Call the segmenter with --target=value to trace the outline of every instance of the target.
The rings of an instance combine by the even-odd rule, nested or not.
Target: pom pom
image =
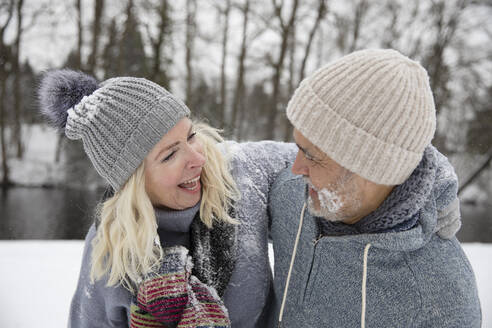
[[[65,128],[68,115],[68,110],[76,105],[85,96],[92,94],[98,87],[98,83],[95,78],[78,71],[74,71],[66,69],[56,70],[46,72],[41,81],[38,93],[40,108],[41,113],[45,116],[52,125],[61,130]]]

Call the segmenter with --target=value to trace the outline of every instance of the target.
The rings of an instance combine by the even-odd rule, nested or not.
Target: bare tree
[[[263,34],[268,29],[259,21],[254,21],[255,17],[261,17],[254,11],[259,7],[254,5],[259,2],[250,0],[246,0],[240,4],[236,3],[235,7],[242,13],[243,19],[242,21],[241,42],[240,50],[237,56],[237,67],[236,80],[232,100],[232,116],[230,124],[234,129],[234,135],[239,141],[243,136],[248,124],[247,118],[248,116],[245,109],[248,102],[247,97],[248,92],[246,82],[246,77],[247,69],[246,60],[249,56],[248,50],[253,46],[253,42]],[[260,125],[260,119],[266,112],[261,112],[255,118],[255,124]],[[252,109],[248,107],[248,113]],[[252,22],[256,24],[249,24]]]
[[[3,173],[2,180],[2,185],[6,186],[10,184],[9,176],[8,157],[8,153],[6,137],[6,113],[5,106],[6,84],[8,76],[11,72],[9,67],[11,63],[12,50],[10,45],[6,44],[5,39],[5,32],[13,17],[14,13],[14,0],[11,0],[7,3],[4,2],[0,3],[0,9],[7,11],[7,16],[4,22],[0,26],[0,132],[2,156],[2,169]]]
[[[290,37],[288,43],[289,64],[288,66],[289,76],[287,84],[288,84],[287,93],[287,97],[293,94],[295,86],[297,81],[295,77],[296,73],[295,69],[296,57],[297,42],[296,35],[296,26],[294,25],[290,31]],[[292,134],[292,127],[286,115],[282,115],[283,125],[284,125],[283,140],[288,141]],[[280,102],[285,103],[286,101],[282,96]]]
[[[87,67],[88,71],[94,73],[97,67],[97,60],[99,56],[99,46],[101,35],[102,20],[104,9],[105,0],[94,0],[94,20],[92,24],[92,36],[91,49],[91,53],[89,57]],[[132,0],[129,1],[132,2]]]
[[[401,7],[400,3],[396,1],[388,1],[386,4],[385,11],[383,12],[387,13],[390,18],[390,22],[385,32],[384,38],[382,42],[384,48],[395,48],[395,42],[401,37],[401,32],[398,28],[398,23],[400,19]]]
[[[102,53],[102,66],[105,75],[105,79],[116,76],[120,74],[120,47],[119,49],[120,37],[118,27],[114,17],[111,21],[107,30],[108,35],[107,40]]]
[[[313,41],[321,22],[326,15],[327,9],[326,0],[318,0],[318,5],[316,8],[316,18],[308,34],[308,39],[304,48],[304,55],[302,59],[298,78],[295,73],[295,50],[298,48],[296,40],[296,30],[295,25],[291,30],[291,39],[289,43],[289,52],[290,56],[289,63],[289,76],[287,97],[291,97],[296,86],[304,79],[307,62],[310,54]],[[293,127],[285,116],[284,119],[284,129],[283,140],[287,141],[291,139]]]
[[[17,0],[16,9],[16,18],[17,24],[16,31],[16,35],[13,47],[12,66],[12,73],[14,77],[13,85],[14,107],[13,142],[15,142],[16,150],[16,157],[20,159],[23,154],[22,136],[21,113],[22,108],[21,97],[21,84],[20,80],[22,75],[20,69],[20,51],[21,39],[23,30],[22,25],[22,9],[24,4],[24,0]]]
[[[322,20],[326,14],[326,0],[319,0],[316,9],[316,18],[313,25],[309,31],[308,35],[308,39],[305,45],[304,54],[299,71],[299,76],[297,79],[295,72],[295,50],[297,49],[296,34],[296,30],[295,25],[291,30],[291,39],[289,43],[289,52],[290,56],[289,63],[289,76],[287,97],[293,96],[292,95],[296,86],[304,79],[307,62],[309,57],[314,37]],[[287,141],[291,139],[293,127],[284,115],[284,127],[283,140]]]
[[[82,13],[82,0],[75,0],[73,4],[76,12],[77,29],[77,47],[73,53],[74,57],[74,63],[73,61],[74,68],[78,70],[82,70],[82,54],[83,36]],[[55,163],[59,162],[61,157],[61,153],[63,146],[64,141],[66,140],[64,134],[58,134],[55,149]]]
[[[241,109],[242,100],[244,99],[244,93],[245,83],[244,79],[245,71],[245,60],[247,55],[248,43],[248,28],[250,13],[250,0],[246,0],[243,6],[237,6],[241,11],[243,15],[242,33],[241,42],[241,48],[239,53],[237,62],[238,62],[235,87],[233,98],[232,110],[231,127],[237,127],[236,135],[241,134],[239,121],[237,123],[238,114]]]
[[[247,128],[247,135],[248,139],[257,140],[263,139],[265,132],[263,121],[264,121],[264,115],[268,110],[269,103],[270,99],[270,95],[266,92],[264,87],[266,83],[266,81],[261,80],[251,87],[247,89],[249,89],[248,95],[244,101],[248,111],[244,113],[245,117],[244,122],[254,122],[254,124],[250,124],[242,129]]]
[[[186,39],[185,43],[186,51],[185,57],[186,73],[186,82],[185,97],[185,101],[188,105],[193,103],[192,97],[193,89],[193,75],[194,75],[192,62],[193,58],[194,48],[194,43],[196,35],[196,17],[197,5],[196,0],[186,0]]]
[[[491,147],[486,155],[486,158],[484,162],[470,175],[465,182],[461,184],[458,191],[458,195],[460,194],[471,184],[489,167],[492,162],[492,147]]]
[[[82,54],[83,36],[82,15],[82,13],[81,0],[75,0],[75,5],[77,20],[77,42],[76,63],[76,68],[80,70],[82,67]]]
[[[148,62],[144,47],[144,42],[140,28],[140,22],[137,15],[136,6],[133,0],[129,0],[125,9],[126,15],[126,19],[123,25],[122,33],[118,39],[117,46],[118,75],[125,74],[132,76],[144,77],[148,75]]]
[[[226,0],[225,7],[226,8],[220,9],[223,16],[223,23],[222,46],[221,71],[220,82],[220,103],[219,107],[220,115],[220,127],[223,128],[225,122],[226,102],[227,97],[226,92],[226,86],[227,82],[226,75],[226,66],[228,42],[229,26],[229,21],[231,6],[231,0]]]
[[[462,14],[468,4],[467,0],[448,1],[440,0],[435,0],[431,2],[428,12],[430,25],[427,28],[428,31],[427,35],[433,35],[429,42],[422,46],[423,52],[421,53],[422,63],[427,70],[433,92],[437,116],[451,117],[452,113],[446,110],[450,108],[448,105],[453,97],[449,88],[449,83],[452,78],[452,70],[456,69],[451,67],[445,58],[445,54],[452,48],[456,33],[459,27]],[[434,145],[443,152],[448,154],[453,151],[446,140],[449,138],[447,131],[442,130],[438,130],[433,141]],[[453,129],[450,125],[447,129]],[[454,108],[453,111],[460,109]]]
[[[288,95],[292,94],[294,90],[296,82],[295,75],[296,52],[297,46],[296,26],[293,26],[293,27],[290,32],[290,37],[288,43],[289,64],[288,69],[289,73],[288,86]]]
[[[353,7],[353,10],[348,14],[336,12],[337,11],[332,12],[334,20],[334,27],[337,33],[336,42],[337,48],[343,53],[349,53],[355,50],[360,46],[358,43],[359,42],[364,25],[366,16],[369,10],[370,5],[369,0],[351,0],[348,4]]]
[[[449,91],[447,87],[449,76],[449,67],[445,64],[444,55],[445,52],[451,44],[452,41],[460,22],[460,18],[467,4],[467,0],[459,0],[453,9],[449,10],[449,6],[453,6],[452,2],[441,0],[432,0],[431,12],[433,19],[433,26],[435,33],[435,38],[429,52],[424,57],[423,63],[428,72],[435,99],[437,113],[445,104],[447,99],[449,99]],[[448,18],[447,14],[448,10],[451,12]]]
[[[327,7],[326,0],[319,0],[318,2],[317,15],[314,23],[309,33],[308,40],[305,46],[304,55],[300,68],[298,81],[300,82],[304,79],[306,66],[311,50],[313,41],[316,34],[319,28],[321,22],[326,15],[327,11]]]
[[[6,186],[10,184],[9,176],[8,157],[7,145],[6,136],[6,123],[5,106],[4,102],[6,91],[6,85],[5,81],[0,81],[0,135],[1,139],[2,161],[2,170],[3,174],[2,179],[2,186]]]
[[[327,43],[326,42],[324,38],[325,33],[323,27],[323,25],[320,25],[316,44],[316,62],[315,67],[321,67],[321,66],[324,62],[324,57],[323,59],[325,43]]]
[[[353,27],[352,42],[350,47],[349,48],[349,52],[352,52],[357,49],[357,43],[359,39],[360,35],[360,32],[362,28],[363,20],[368,10],[369,6],[368,0],[359,0],[357,4],[356,4],[353,23]]]
[[[277,0],[271,0],[274,8],[274,17],[278,20],[280,27],[280,34],[281,40],[279,52],[277,59],[272,64],[274,71],[272,78],[272,94],[268,116],[267,130],[266,139],[274,139],[275,135],[274,132],[278,109],[281,85],[281,78],[283,70],[285,58],[287,51],[288,41],[295,22],[298,5],[298,0],[293,0],[289,18],[286,22],[282,16],[283,2],[277,3]]]
[[[172,61],[171,59],[166,57],[163,61],[166,42],[168,45],[171,39],[172,29],[172,23],[170,13],[170,6],[167,0],[158,1],[158,4],[154,4],[149,1],[144,4],[152,11],[157,14],[157,31],[156,36],[152,35],[149,24],[145,24],[148,36],[153,52],[151,59],[152,62],[149,76],[151,80],[162,85],[167,88],[169,88],[170,80],[169,76],[166,71],[166,68],[162,68],[162,63],[165,62],[166,66],[170,66]]]
[[[382,32],[382,38],[381,43],[383,48],[387,48],[398,49],[412,58],[416,58],[420,53],[421,49],[423,34],[420,30],[422,27],[421,17],[427,19],[427,12],[421,14],[421,1],[415,1],[411,2],[387,0],[384,6],[381,7],[381,12],[377,15],[390,19]]]

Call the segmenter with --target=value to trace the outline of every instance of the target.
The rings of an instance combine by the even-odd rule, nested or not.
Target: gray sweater
[[[238,228],[238,249],[235,267],[223,298],[231,320],[232,327],[266,327],[265,315],[268,308],[268,298],[272,288],[272,281],[267,250],[268,242],[268,222],[267,207],[269,190],[278,173],[293,162],[297,149],[293,144],[264,141],[264,142],[239,143],[229,142],[219,145],[225,154],[229,154],[231,172],[241,192],[241,200],[236,203],[236,211],[240,224]],[[128,327],[129,309],[132,295],[121,286],[105,287],[105,278],[92,284],[89,279],[91,246],[91,242],[95,235],[95,226],[89,230],[86,240],[79,280],[72,302],[70,310],[69,327]],[[161,230],[160,235],[164,233],[169,237],[169,229]],[[187,240],[179,236],[185,245]],[[182,226],[175,230],[183,230]]]
[[[327,235],[321,231],[316,218],[305,211],[297,252],[291,275],[282,323],[282,327],[364,327],[387,327],[480,327],[481,313],[476,284],[472,269],[458,241],[453,235],[456,230],[457,178],[446,158],[434,150],[425,153],[434,164],[434,169],[421,172],[421,185],[413,190],[421,190],[411,198],[399,200],[407,203],[391,213],[378,213],[382,217],[391,217],[400,222],[407,222],[415,216],[416,223],[404,230],[374,233],[360,233]],[[271,191],[272,236],[275,255],[274,301],[276,306],[271,317],[271,322],[277,322],[304,200],[305,183],[287,169],[280,174]],[[423,185],[431,181],[431,189]]]

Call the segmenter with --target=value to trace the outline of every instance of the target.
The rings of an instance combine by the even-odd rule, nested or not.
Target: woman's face
[[[206,160],[204,154],[202,145],[195,135],[191,120],[187,118],[183,118],[170,130],[168,131],[149,153],[144,160],[145,172],[145,185],[146,191],[153,205],[157,207],[166,207],[179,210],[189,208],[197,204],[201,197],[201,187],[200,178],[202,170]]]

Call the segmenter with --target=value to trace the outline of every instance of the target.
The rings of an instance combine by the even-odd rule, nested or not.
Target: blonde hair
[[[92,244],[92,263],[90,275],[92,283],[108,274],[107,286],[113,286],[119,283],[132,292],[138,283],[147,275],[158,270],[162,256],[162,250],[157,232],[157,224],[154,209],[145,190],[144,164],[143,162],[122,188],[111,197],[102,203],[97,214],[100,218],[100,223]],[[215,220],[226,222],[232,224],[238,224],[237,220],[231,216],[231,210],[240,195],[235,182],[229,171],[226,160],[218,148],[216,144],[223,141],[218,130],[203,123],[196,123],[194,126],[198,139],[203,145],[206,161],[201,173],[202,191],[202,198],[200,206],[200,219],[207,227],[212,228]]]

